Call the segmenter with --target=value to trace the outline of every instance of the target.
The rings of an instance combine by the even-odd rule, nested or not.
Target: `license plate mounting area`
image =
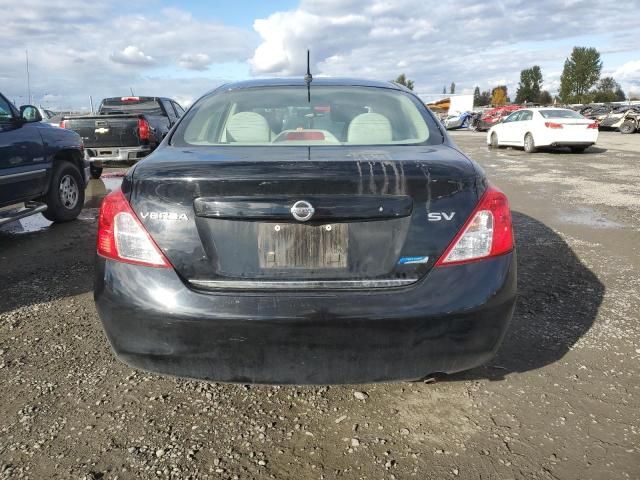
[[[333,224],[319,225],[284,223],[261,223],[258,227],[258,243],[260,267],[266,269],[341,269],[347,268],[349,235],[348,232],[348,224]]]

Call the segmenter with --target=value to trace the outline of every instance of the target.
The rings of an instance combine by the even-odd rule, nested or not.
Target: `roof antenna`
[[[308,101],[310,104],[310,85],[313,79],[312,75],[310,71],[310,52],[308,48],[307,50],[307,71],[304,77],[304,79],[307,85],[308,95]]]

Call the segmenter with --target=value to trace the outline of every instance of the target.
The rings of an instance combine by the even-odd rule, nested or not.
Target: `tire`
[[[635,132],[636,128],[635,123],[632,121],[628,120],[623,122],[621,126],[619,128],[620,133],[625,134],[631,134]]]
[[[97,167],[92,164],[90,164],[90,174],[91,178],[95,179],[99,179],[103,171],[103,167]]]
[[[499,143],[497,134],[494,132],[493,132],[490,137],[490,145],[489,143],[490,148],[499,148]]]
[[[48,192],[44,198],[48,208],[43,214],[44,217],[54,222],[66,222],[76,219],[83,207],[85,195],[83,178],[80,171],[75,165],[68,161],[59,161],[54,164],[50,186]]]
[[[586,149],[588,147],[570,147],[571,152],[575,154],[579,154],[583,153]]]
[[[533,137],[531,133],[527,133],[525,136],[524,141],[524,151],[528,153],[535,153],[537,149],[536,148],[535,143]]]

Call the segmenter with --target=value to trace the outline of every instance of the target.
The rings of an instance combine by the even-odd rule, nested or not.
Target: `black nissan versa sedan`
[[[510,212],[506,196],[488,182],[482,169],[457,149],[431,113],[413,93],[395,84],[360,80],[322,78],[308,83],[301,79],[256,80],[225,85],[203,96],[191,107],[155,152],[128,171],[120,190],[104,198],[99,217],[95,298],[104,328],[117,356],[132,366],[173,375],[229,382],[320,384],[419,379],[430,374],[455,372],[478,366],[492,357],[505,333],[513,311],[516,294],[516,264]]]

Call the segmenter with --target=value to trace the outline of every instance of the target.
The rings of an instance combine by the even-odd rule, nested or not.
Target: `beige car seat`
[[[231,142],[246,143],[269,143],[271,140],[271,131],[267,120],[260,114],[253,112],[240,112],[233,115],[227,123],[226,130],[227,141]]]
[[[348,143],[363,144],[374,144],[387,143],[392,141],[392,129],[389,120],[383,115],[376,113],[363,113],[353,118],[348,127],[347,138]]]

